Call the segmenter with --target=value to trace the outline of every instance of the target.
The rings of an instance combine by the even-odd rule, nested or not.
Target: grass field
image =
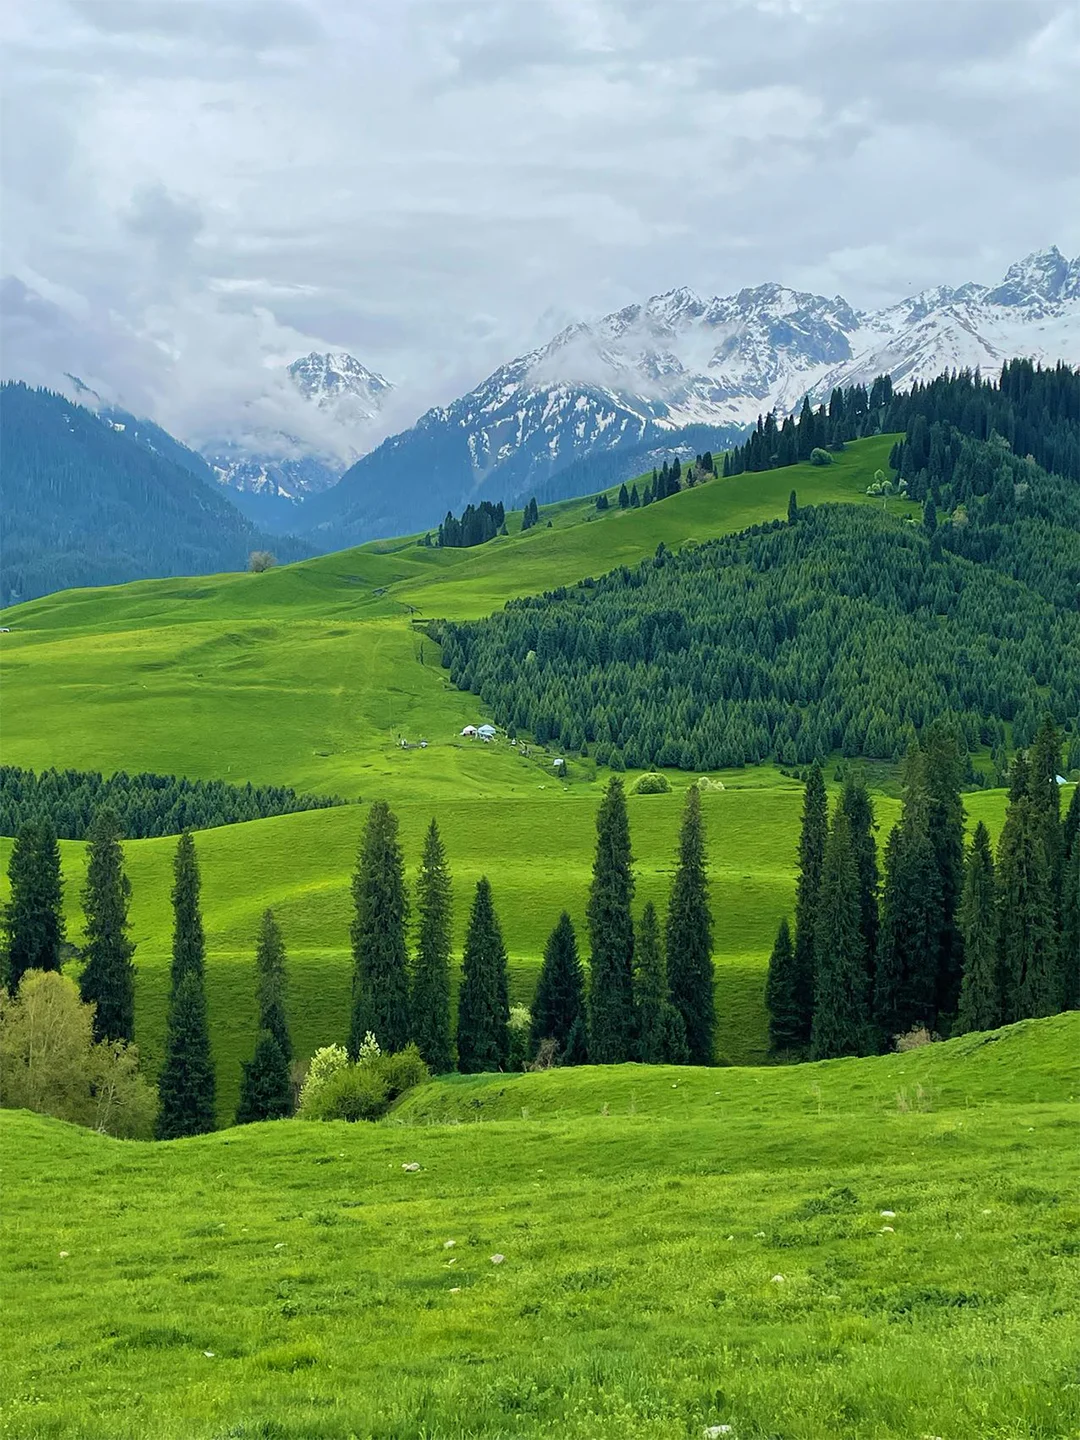
[[[1079,1017],[1072,1014],[898,1056],[774,1070],[611,1069],[433,1082],[379,1126],[283,1122],[160,1145],[122,1143],[25,1113],[0,1113],[5,1169],[3,1280],[7,1328],[0,1433],[7,1440],[532,1440],[698,1440],[712,1427],[732,1440],[1072,1440],[1080,1431],[1080,1205],[1076,1172]]]
[[[651,555],[661,540],[671,549],[783,515],[793,486],[804,503],[832,500],[866,501],[865,487],[887,459],[892,436],[855,443],[828,468],[804,466],[710,482],[642,510],[599,512],[586,500],[544,509],[554,522],[468,550],[425,549],[408,540],[379,543],[255,575],[235,574],[61,593],[4,612],[0,651],[4,682],[3,733],[6,762],[39,769],[52,765],[104,770],[149,770],[206,778],[286,784],[311,792],[410,800],[419,794],[497,796],[543,783],[550,756],[526,767],[509,747],[460,744],[462,725],[482,716],[476,700],[451,687],[434,644],[413,629],[414,617],[468,618],[490,613],[512,596],[533,593]],[[426,750],[401,750],[398,737],[431,742]],[[912,508],[894,499],[896,513]]]
[[[366,808],[352,806],[230,826],[197,835],[203,877],[203,906],[208,942],[208,1002],[219,1080],[219,1113],[224,1122],[233,1116],[242,1059],[249,1057],[255,1033],[253,940],[262,908],[272,904],[283,928],[290,959],[290,1018],[300,1055],[347,1035],[351,963],[347,937],[351,910],[349,885]],[[427,799],[395,804],[411,876],[418,861],[424,828],[433,812],[440,822],[454,876],[458,954],[476,878],[490,874],[510,956],[513,998],[530,1001],[545,939],[563,907],[569,909],[584,941],[585,907],[594,849],[597,798],[589,789],[554,788],[503,799]],[[728,790],[703,796],[715,927],[720,1058],[744,1065],[766,1059],[764,969],[780,917],[791,912],[803,787],[765,768],[728,775]],[[138,944],[137,1037],[148,1065],[155,1068],[163,1042],[171,924],[169,897],[175,838],[126,843],[133,893],[133,937]],[[683,793],[629,798],[637,878],[637,907],[652,899],[664,913],[673,867]],[[62,847],[70,939],[81,939],[79,897],[85,872],[84,847],[68,841]],[[966,796],[970,822],[984,818],[996,837],[1004,814],[1005,792],[989,791]],[[881,844],[898,813],[898,801],[880,795],[875,800]],[[0,840],[0,897],[5,894],[9,840]]]

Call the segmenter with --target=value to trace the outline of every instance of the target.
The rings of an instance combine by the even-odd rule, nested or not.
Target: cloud
[[[346,348],[399,385],[388,423],[405,424],[430,403],[446,401],[575,317],[593,316],[684,283],[708,295],[773,280],[875,306],[937,282],[993,281],[1016,256],[1049,243],[1080,252],[1074,149],[1080,126],[1080,20],[1070,0],[994,0],[991,23],[981,0],[686,0],[367,0],[361,7],[320,0],[40,0],[4,13],[8,117],[4,166],[5,268],[23,290],[7,289],[6,372],[86,371],[192,439],[285,399],[278,384],[284,362],[314,347]]]

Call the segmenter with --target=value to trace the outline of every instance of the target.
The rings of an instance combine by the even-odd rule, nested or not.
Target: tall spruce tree
[[[810,1053],[813,1060],[864,1053],[868,1037],[868,984],[861,911],[859,877],[847,809],[838,800],[828,836],[822,872],[819,913],[816,926],[815,993]]]
[[[348,1051],[354,1060],[367,1032],[373,1033],[384,1053],[400,1051],[408,1045],[410,1037],[406,931],[408,908],[403,856],[398,837],[398,820],[384,800],[373,802],[363,834],[352,890],[355,910],[351,933],[354,962],[353,1007]]]
[[[1061,868],[1064,856],[1064,836],[1060,812],[1060,793],[1057,778],[1061,765],[1061,736],[1050,716],[1043,720],[1029,753],[1029,791],[1035,811],[1040,821],[1050,868],[1050,881],[1055,890],[1059,889]]]
[[[597,816],[597,845],[587,911],[590,940],[590,992],[588,1050],[592,1063],[621,1063],[633,1058],[635,1047],[635,1021],[633,997],[633,960],[634,940],[631,907],[634,887],[628,818],[624,788],[617,775],[610,780]]]
[[[880,932],[873,1001],[874,1018],[883,1043],[918,1026],[934,1031],[937,1021],[938,958],[941,929],[941,880],[929,827],[930,803],[925,780],[925,755],[915,748],[908,756],[902,817],[887,842]]]
[[[62,880],[59,849],[52,821],[42,815],[23,825],[16,837],[9,864],[10,899],[4,910],[4,925],[7,942],[7,984],[13,994],[27,970],[58,971],[61,967],[61,946],[64,939],[64,924],[62,910]]]
[[[1061,942],[1060,948],[1062,1005],[1064,1009],[1074,1010],[1080,1008],[1080,834],[1076,829],[1069,840],[1068,815],[1065,830],[1067,841],[1062,869]],[[1074,794],[1069,816],[1080,809],[1077,803],[1080,792],[1079,786]]]
[[[160,1140],[209,1132],[215,1126],[215,1079],[210,1050],[205,989],[205,942],[199,902],[201,883],[193,836],[186,830],[179,838],[175,859],[172,898],[174,916],[170,998],[167,1012],[164,1062],[158,1078],[159,1108],[155,1133]]]
[[[450,1016],[450,964],[452,909],[452,886],[444,848],[436,821],[433,817],[427,830],[417,883],[418,943],[411,997],[412,1036],[425,1062],[434,1073],[441,1074],[453,1069],[454,1060]]]
[[[215,1128],[215,1079],[210,1052],[204,982],[200,971],[192,969],[182,974],[171,995],[168,1012],[164,1062],[158,1078],[159,1110],[155,1130],[157,1139],[172,1139],[210,1132]]]
[[[999,843],[997,866],[1000,959],[1002,971],[1005,1022],[1051,1015],[1060,1010],[1063,1001],[1056,918],[1056,898],[1051,880],[1051,859],[1047,851],[1044,819],[1030,793],[1030,770],[1014,762],[1013,786]]]
[[[293,1052],[285,1009],[287,982],[285,947],[281,932],[272,910],[268,908],[262,914],[256,948],[257,1001],[259,1020],[259,1032],[268,1031],[273,1035],[285,1063],[287,1079]]]
[[[547,942],[532,1009],[531,1041],[534,1051],[545,1039],[554,1041],[560,1055],[565,1054],[573,1028],[584,1019],[584,979],[574,928],[569,914],[563,911]]]
[[[260,1032],[252,1061],[241,1061],[243,1071],[236,1123],[243,1124],[284,1118],[291,1114],[293,1103],[288,1061],[275,1034],[267,1028]]]
[[[95,1004],[94,1039],[132,1042],[134,1035],[134,946],[129,937],[128,907],[132,888],[124,869],[120,826],[115,812],[108,808],[99,809],[88,831],[88,875],[82,898],[85,920],[85,963],[79,982],[83,1002]]]
[[[964,965],[955,1033],[961,1034],[994,1028],[1002,1023],[1003,1000],[998,951],[998,925],[994,868],[990,839],[986,826],[980,821],[976,827],[966,861],[964,885],[958,914],[963,943]]]
[[[478,882],[468,925],[463,960],[463,975],[458,1008],[457,1044],[459,1069],[463,1074],[505,1069],[509,1053],[509,1018],[507,957],[488,879],[483,876]]]
[[[798,1028],[797,1045],[809,1045],[814,1001],[815,928],[828,823],[825,785],[820,765],[813,764],[806,785],[799,848],[799,873],[796,893],[794,959],[794,1004]]]
[[[766,1003],[769,1019],[770,1048],[775,1054],[796,1050],[803,1042],[802,1014],[797,1000],[794,950],[788,921],[785,917],[780,924],[770,957],[766,983]]]
[[[667,976],[671,1002],[682,1018],[686,1034],[690,1063],[704,1065],[714,1064],[715,1007],[712,953],[712,924],[709,905],[700,792],[695,784],[687,792],[681,829],[678,861],[673,884],[666,925]]]
[[[958,1002],[963,964],[963,948],[957,913],[964,880],[964,810],[961,797],[963,761],[956,731],[947,721],[939,720],[928,727],[923,736],[922,747],[925,757],[924,774],[928,800],[928,826],[940,883],[940,915],[938,923],[936,992],[936,1005],[939,1017],[950,1017],[955,1014]]]
[[[845,783],[840,800],[848,816],[851,832],[851,840],[859,881],[860,909],[860,927],[864,941],[871,992],[878,944],[880,875],[875,837],[875,821],[873,803],[864,780],[852,775]]]
[[[638,929],[635,947],[635,993],[638,1033],[638,1057],[643,1064],[686,1064],[689,1058],[685,1027],[681,1014],[670,1001],[668,980],[658,920],[654,905],[650,900],[644,908]]]
[[[185,974],[194,973],[202,980],[205,966],[205,939],[200,906],[201,880],[194,840],[191,832],[186,830],[179,836],[174,861],[174,883],[171,897],[174,915],[172,947],[171,981],[174,992]]]

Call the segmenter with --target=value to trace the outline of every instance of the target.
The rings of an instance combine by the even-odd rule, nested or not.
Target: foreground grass
[[[124,1144],[26,1114],[0,1114],[5,1158],[5,1314],[8,1324],[0,1434],[19,1440],[256,1440],[569,1437],[573,1440],[670,1440],[728,1424],[733,1440],[866,1440],[934,1436],[947,1440],[1066,1440],[1080,1430],[1075,1341],[1080,1315],[1080,1211],[1076,1190],[1078,1016],[1066,1016],[905,1056],[765,1072],[614,1069],[430,1085],[380,1127],[278,1123],[160,1146]],[[478,1125],[422,1124],[444,1100],[452,1108],[501,1089],[495,1118]],[[543,1113],[545,1086],[563,1117]]]
[[[253,1050],[255,1023],[254,941],[262,908],[271,905],[282,927],[290,958],[290,1021],[299,1055],[347,1036],[352,963],[348,939],[351,910],[350,880],[367,807],[352,806],[231,826],[198,834],[208,952],[207,983],[212,1042],[217,1062],[220,1119],[231,1119],[238,1096],[241,1060]],[[460,955],[473,888],[481,874],[490,875],[509,953],[512,999],[530,1003],[546,938],[563,907],[569,909],[585,948],[585,909],[595,844],[596,797],[571,786],[499,800],[434,798],[396,804],[412,881],[427,821],[437,815],[455,880],[455,952]],[[746,1065],[766,1059],[764,971],[780,917],[792,911],[803,787],[763,769],[728,777],[729,790],[703,795],[711,885],[717,977],[718,1058]],[[137,945],[137,1039],[148,1067],[156,1068],[163,1046],[172,917],[169,898],[174,837],[125,844],[133,890],[132,933]],[[683,794],[630,797],[629,808],[637,877],[637,908],[652,899],[663,916],[673,871]],[[85,880],[85,847],[68,841],[61,845],[69,937],[81,944],[80,894]],[[1005,810],[1004,791],[966,796],[970,823],[983,818],[996,837]],[[895,799],[875,797],[881,843],[899,812]],[[6,898],[10,840],[0,840],[0,903]]]

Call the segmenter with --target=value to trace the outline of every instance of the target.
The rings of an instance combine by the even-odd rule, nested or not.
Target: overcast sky
[[[83,371],[187,431],[200,408],[239,402],[260,366],[320,346],[344,347],[403,387],[406,408],[451,398],[562,325],[683,284],[716,295],[771,279],[874,307],[936,282],[993,281],[1019,255],[1055,242],[1070,256],[1080,252],[1080,6],[1068,0],[268,0],[9,0],[3,11],[5,101],[2,229],[7,372]]]

